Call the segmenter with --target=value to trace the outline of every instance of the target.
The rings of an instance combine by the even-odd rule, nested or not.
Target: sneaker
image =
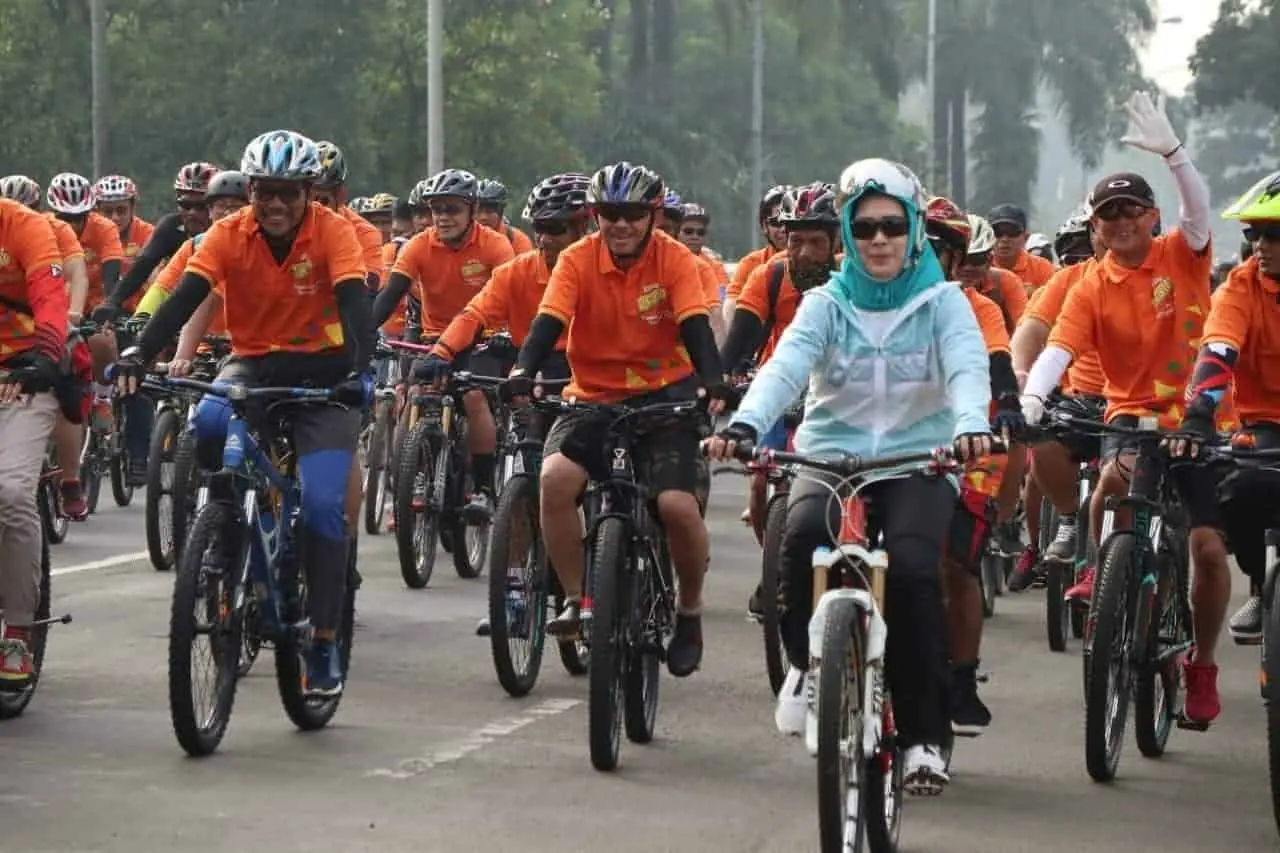
[[[1259,645],[1262,639],[1262,621],[1263,617],[1262,598],[1258,596],[1251,596],[1237,612],[1229,619],[1228,628],[1234,641],[1240,645]]]
[[[779,732],[785,735],[799,737],[805,733],[808,705],[806,691],[807,673],[791,665],[788,669],[784,682],[779,691],[775,711],[775,724]]]
[[[483,637],[487,637],[491,635],[491,623],[489,617],[485,616],[480,619],[477,623],[475,631],[476,636]]]
[[[146,458],[139,459],[131,457],[129,460],[127,474],[127,484],[135,488],[145,486],[147,482],[148,468],[148,464]]]
[[[992,721],[992,714],[978,696],[976,663],[955,667],[952,672],[950,696],[950,714],[953,733],[958,736],[973,737],[980,736]]]
[[[749,508],[743,510],[740,519],[741,523],[747,526],[752,526],[751,509]]]
[[[757,585],[749,599],[747,611],[749,619],[753,621],[760,622],[764,619],[764,613],[762,603],[763,592],[762,585]]]
[[[7,637],[0,641],[0,690],[21,690],[30,681],[34,674],[33,658],[25,641],[19,638]]]
[[[1030,587],[1037,577],[1039,562],[1039,554],[1033,546],[1029,545],[1022,549],[1017,564],[1009,576],[1007,583],[1008,590],[1013,593],[1021,592]]]
[[[1184,712],[1187,719],[1199,725],[1207,725],[1213,722],[1220,713],[1221,707],[1217,686],[1218,667],[1214,664],[1199,664],[1194,661],[1194,646],[1183,662],[1184,678],[1186,688]]]
[[[309,697],[333,697],[341,694],[343,687],[343,678],[340,665],[340,659],[337,643],[331,640],[314,642],[307,655],[307,671],[304,692]]]
[[[561,612],[547,622],[545,628],[547,633],[553,636],[565,637],[578,635],[581,631],[582,619],[582,604],[579,598],[568,598]]]
[[[688,677],[699,667],[703,650],[703,642],[700,615],[693,615],[677,613],[673,635],[667,650],[667,666],[670,673],[677,677]]]
[[[937,796],[950,781],[940,747],[932,745],[916,745],[906,749],[904,757],[904,767],[903,788],[907,793],[918,796]]]
[[[480,491],[470,497],[469,502],[462,508],[462,516],[468,525],[477,526],[489,524],[493,514],[492,499],[485,491]]]
[[[1077,583],[1065,591],[1064,599],[1069,602],[1074,602],[1087,605],[1091,602],[1096,573],[1094,567],[1088,567],[1080,575]]]
[[[1045,559],[1068,562],[1075,560],[1077,543],[1077,528],[1075,516],[1064,516],[1059,519],[1054,541],[1049,545],[1044,554]]]
[[[507,639],[527,639],[529,635],[528,621],[526,617],[526,606],[522,591],[517,590],[508,592],[506,603],[507,629]],[[492,623],[488,616],[484,616],[477,623],[475,631],[476,636],[485,637],[492,636]]]
[[[996,537],[997,549],[1001,556],[1008,558],[1020,557],[1023,550],[1019,525],[1016,521],[1007,521],[998,525]]]
[[[62,511],[70,520],[81,521],[86,520],[88,513],[88,508],[80,480],[69,480],[65,479],[60,483]]]

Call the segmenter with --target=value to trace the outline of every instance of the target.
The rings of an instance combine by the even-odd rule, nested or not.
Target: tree
[[[1274,85],[1276,66],[1276,47],[1280,42],[1280,0],[1260,0],[1247,4],[1239,0],[1223,0],[1218,17],[1209,33],[1200,40],[1190,63],[1194,76],[1192,94],[1202,111],[1223,108],[1240,101],[1252,101],[1280,114],[1280,92]]]

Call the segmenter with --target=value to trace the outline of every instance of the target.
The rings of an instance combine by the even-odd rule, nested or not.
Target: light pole
[[[749,208],[753,213],[750,220],[748,247],[757,248],[760,235],[759,224],[754,215],[755,208],[763,194],[764,166],[763,141],[764,101],[764,0],[754,0],[752,12],[753,37],[752,100],[751,127],[752,169],[751,187],[752,203]]]
[[[428,148],[427,165],[430,174],[435,174],[443,170],[444,150],[443,104],[444,98],[442,65],[443,61],[443,0],[427,0],[427,110],[427,138]]]
[[[91,31],[91,138],[93,179],[101,177],[106,167],[108,146],[107,129],[107,67],[105,39],[106,17],[105,0],[90,0],[89,6]]]
[[[926,57],[927,93],[927,162],[925,180],[931,192],[935,182],[937,135],[935,107],[936,99],[936,52],[937,30],[937,0],[928,0],[927,13],[927,53]]]

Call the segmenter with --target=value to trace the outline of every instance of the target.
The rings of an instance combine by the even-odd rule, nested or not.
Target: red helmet
[[[839,225],[839,213],[836,204],[836,195],[834,185],[815,181],[814,183],[796,188],[790,196],[784,196],[778,218],[781,224],[787,228],[826,227],[836,229]]]
[[[954,202],[945,197],[938,196],[930,199],[926,207],[926,231],[929,239],[942,243],[941,247],[964,253],[967,249],[971,232],[967,216]]]
[[[174,182],[174,189],[178,192],[189,192],[202,193],[206,192],[210,181],[220,170],[218,166],[208,162],[197,161],[185,165],[179,169]]]

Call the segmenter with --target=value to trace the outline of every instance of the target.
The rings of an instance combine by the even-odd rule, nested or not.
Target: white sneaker
[[[778,694],[775,712],[775,725],[780,733],[790,736],[802,736],[805,732],[808,707],[805,689],[805,673],[794,666],[790,666]]]
[[[919,796],[937,796],[949,782],[946,765],[939,747],[930,745],[918,745],[910,747],[905,751],[903,788],[908,793]]]

